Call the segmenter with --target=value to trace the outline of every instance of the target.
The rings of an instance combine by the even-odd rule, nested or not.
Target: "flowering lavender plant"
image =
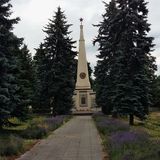
[[[120,132],[116,132],[112,134],[111,135],[109,138],[109,143],[110,145],[113,149],[120,148],[123,146],[127,146],[133,144],[140,143],[138,144],[148,142],[149,138],[148,134],[144,132],[140,132],[124,131],[118,131]]]
[[[138,130],[133,129],[124,121],[123,120],[110,118],[106,116],[102,115],[94,115],[94,119],[96,123],[98,129],[103,136],[103,143],[107,150],[111,160],[160,160],[160,144],[158,140],[153,143],[153,141],[149,135],[146,132]]]
[[[69,118],[68,116],[64,115],[60,115],[58,116],[45,119],[44,124],[48,127],[46,128],[50,131],[54,130],[64,123],[65,120]]]
[[[128,131],[129,129],[129,125],[126,123],[116,119],[103,117],[101,118],[97,121],[97,126],[99,129],[103,134],[108,134],[109,136],[112,132],[121,131]]]

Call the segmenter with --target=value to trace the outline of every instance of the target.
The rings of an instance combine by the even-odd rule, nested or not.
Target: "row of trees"
[[[68,113],[73,105],[72,97],[74,89],[76,69],[76,65],[77,61],[75,59],[77,52],[73,51],[75,42],[70,37],[70,33],[69,28],[71,25],[67,23],[66,18],[64,14],[59,7],[53,18],[49,20],[49,24],[45,27],[44,31],[46,35],[44,42],[40,44],[39,48],[36,50],[36,54],[32,60],[32,58],[27,47],[23,42],[23,38],[17,38],[13,32],[13,25],[18,23],[19,19],[20,18],[10,19],[11,11],[11,7],[10,0],[2,0],[0,3],[0,127],[11,123],[8,120],[9,118],[14,117],[25,119],[28,112],[28,108],[31,104],[33,106],[33,110],[41,113],[50,112],[51,107],[56,114],[64,114]]]
[[[7,124],[10,117],[17,117],[23,119],[26,117],[29,105],[33,106],[34,111],[44,113],[50,112],[51,107],[56,114],[64,114],[69,113],[73,105],[72,98],[75,84],[77,60],[75,58],[77,54],[74,50],[75,41],[70,38],[70,33],[69,29],[71,25],[67,23],[66,18],[60,7],[44,29],[46,36],[44,40],[39,46],[33,59],[22,39],[15,36],[13,32],[13,25],[19,22],[19,18],[10,19],[11,11],[10,0],[2,0],[0,3],[0,126]],[[124,115],[130,115],[130,124],[133,124],[133,118],[136,116],[143,120],[148,113],[148,108],[153,101],[152,94],[157,104],[159,101],[159,82],[158,78],[153,82],[155,78],[154,72],[156,71],[155,58],[150,55],[153,47],[153,38],[147,35],[150,30],[150,26],[147,21],[147,13],[148,15],[147,3],[143,0],[112,0],[109,4],[105,3],[106,12],[103,16],[103,21],[98,25],[99,29],[99,33],[94,42],[99,44],[99,52],[97,65],[95,69],[95,88],[97,93],[96,100],[98,105],[102,107],[102,111],[107,114],[113,114],[113,116]],[[89,66],[90,80],[92,71]]]
[[[11,14],[10,10],[11,6],[8,2],[10,1],[8,0],[3,0],[1,1],[0,2],[0,128],[1,128],[3,124],[8,124],[8,118],[10,117],[14,117],[14,116],[22,119],[25,118],[27,107],[31,102],[32,88],[32,76],[30,76],[30,73],[32,73],[32,61],[31,56],[28,50],[26,45],[23,44],[23,39],[21,38],[17,38],[12,31],[13,29],[13,25],[17,23],[18,23],[19,19],[20,18],[10,19],[9,18]]]
[[[69,28],[71,25],[67,23],[66,18],[60,7],[59,7],[53,18],[49,20],[49,24],[45,27],[44,32],[46,33],[46,37],[43,42],[40,46],[34,58],[36,69],[36,91],[35,102],[34,106],[39,110],[44,111],[44,107],[47,109],[53,108],[53,111],[59,114],[63,114],[68,113],[73,105],[72,97],[73,95],[75,81],[74,76],[75,78],[75,62],[76,64],[75,56],[78,54],[72,49],[76,48],[74,46],[75,41],[70,38],[70,33]]]
[[[113,116],[124,115],[130,115],[130,124],[133,124],[134,120],[134,116],[136,116],[143,120],[147,115],[149,110],[149,106],[151,106],[152,96],[152,83],[155,78],[155,74],[154,74],[156,70],[155,59],[151,54],[152,49],[154,46],[153,41],[153,37],[148,36],[150,29],[150,25],[147,21],[148,10],[147,7],[147,2],[144,0],[112,0],[109,4],[105,3],[106,11],[103,15],[103,21],[98,25],[99,29],[99,33],[94,42],[99,44],[99,55],[96,56],[99,58],[95,71],[97,92],[97,104],[102,107],[103,112],[107,114],[113,114]]]

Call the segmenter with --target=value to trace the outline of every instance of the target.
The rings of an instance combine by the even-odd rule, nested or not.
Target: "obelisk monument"
[[[82,23],[83,19],[81,17],[80,22],[81,20],[80,31],[79,47],[78,62],[77,75],[76,88],[77,89],[91,89],[91,87],[89,79],[88,68],[86,56],[85,42],[84,37],[83,31],[83,27]]]
[[[80,22],[81,22],[80,27],[80,31],[79,48],[78,59],[77,72],[77,76],[75,92],[74,97],[75,107],[77,111],[86,111],[91,110],[93,103],[91,102],[95,101],[95,94],[91,88],[91,85],[89,80],[88,67],[86,55],[85,42],[83,30],[83,23],[82,25],[83,20],[81,17]]]

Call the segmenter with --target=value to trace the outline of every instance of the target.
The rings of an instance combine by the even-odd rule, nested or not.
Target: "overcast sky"
[[[10,0],[13,6],[12,10],[13,12],[12,17],[20,17],[21,21],[16,25],[14,30],[15,34],[19,37],[24,37],[26,43],[32,54],[36,53],[35,52],[34,48],[38,48],[39,44],[44,40],[45,35],[42,30],[44,26],[48,23],[48,19],[52,17],[58,6],[60,6],[65,12],[69,24],[70,23],[74,25],[69,29],[74,32],[70,35],[78,42],[79,38],[79,19],[80,17],[84,18],[84,31],[86,43],[87,58],[90,63],[95,67],[96,61],[97,48],[92,45],[92,41],[97,34],[97,28],[91,24],[97,24],[102,20],[101,16],[104,12],[104,5],[101,0],[90,0],[92,1],[86,0]],[[155,38],[154,42],[156,45],[154,50],[153,55],[157,57],[157,65],[160,66],[160,10],[159,12],[160,4],[160,0],[150,0],[148,5],[149,11],[149,23],[151,23],[151,30],[150,35]],[[103,1],[109,2],[109,0],[105,0]],[[75,45],[78,46],[78,43]],[[160,73],[160,68],[159,71]]]

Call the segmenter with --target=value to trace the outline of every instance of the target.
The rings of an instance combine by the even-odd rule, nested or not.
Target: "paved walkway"
[[[31,150],[31,151],[27,152],[18,159],[19,160],[102,160],[102,149],[99,135],[98,134],[93,122],[91,118],[91,116],[77,116],[60,128],[58,129],[51,135],[46,139],[35,145]]]

